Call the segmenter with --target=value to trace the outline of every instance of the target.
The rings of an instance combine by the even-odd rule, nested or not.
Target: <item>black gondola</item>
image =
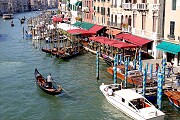
[[[52,85],[51,89],[49,86],[46,86],[46,80],[39,72],[35,67],[35,72],[34,73],[36,80],[37,85],[41,88],[39,89],[41,89],[45,92],[51,95],[56,95],[61,94],[62,90],[62,87],[58,85],[54,82],[56,85]]]

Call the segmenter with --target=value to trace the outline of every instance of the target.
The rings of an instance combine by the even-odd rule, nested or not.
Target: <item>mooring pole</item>
[[[97,50],[96,55],[96,77],[98,81],[99,79],[99,52]]]
[[[143,95],[145,98],[146,89],[146,85],[147,73],[147,68],[144,69],[143,78],[143,90],[142,88]]]
[[[161,72],[159,72],[158,75],[158,84],[157,97],[157,101],[158,109],[161,110],[162,108],[162,92],[163,94],[162,90],[163,86],[162,88],[163,84],[162,86],[163,82],[163,77],[162,79],[163,76]]]
[[[114,58],[114,65],[113,69],[114,73],[114,84],[118,83],[117,82],[117,53]]]
[[[125,82],[124,87],[127,88],[127,82],[128,70],[128,63],[127,59],[124,63],[125,67],[125,71],[124,82],[124,84]]]

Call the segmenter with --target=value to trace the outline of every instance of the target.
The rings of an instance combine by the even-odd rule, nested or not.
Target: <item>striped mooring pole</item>
[[[146,85],[147,73],[147,68],[145,68],[143,74],[143,89],[142,90],[144,98],[145,97],[146,89]]]
[[[150,79],[152,79],[153,66],[153,64],[151,64],[150,67]]]
[[[134,59],[133,62],[133,69],[136,70],[136,59]]]
[[[98,81],[99,79],[99,52],[97,50],[96,55],[96,77]]]
[[[163,66],[162,73],[163,85],[165,82],[165,73],[166,63],[166,59],[163,59],[162,67]]]
[[[125,71],[124,82],[124,84],[125,82],[124,87],[127,88],[127,82],[128,70],[128,63],[127,59],[124,63],[125,67]]]
[[[142,65],[141,54],[141,50],[139,50],[139,71],[143,72],[142,71]]]
[[[117,53],[114,58],[114,65],[113,69],[114,73],[114,84],[118,83],[117,82]]]
[[[122,59],[122,54],[120,54],[119,57],[119,65],[121,65]]]
[[[148,63],[146,63],[146,72],[148,72]]]
[[[159,72],[158,75],[158,83],[157,96],[157,101],[158,109],[161,110],[162,108],[162,97],[163,91],[162,93],[163,85],[163,77],[162,79],[163,76],[161,72]]]

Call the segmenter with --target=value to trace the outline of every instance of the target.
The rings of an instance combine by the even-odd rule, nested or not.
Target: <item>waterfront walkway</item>
[[[180,85],[178,88],[176,85],[176,75],[178,71],[179,69],[180,71],[180,66],[176,66],[172,67],[174,68],[174,73],[173,75],[171,71],[170,79],[169,77],[168,79],[166,75],[165,82],[165,86],[164,84],[163,88],[168,88],[166,87],[172,86],[174,88],[178,89],[179,92],[180,90]],[[148,63],[150,67],[150,64],[153,64],[153,72],[155,72],[155,69],[156,63],[159,63],[160,67],[162,66],[161,63],[162,59],[150,59],[146,60],[142,60],[143,66],[144,69],[147,62]],[[166,73],[167,75],[167,71],[166,69]]]

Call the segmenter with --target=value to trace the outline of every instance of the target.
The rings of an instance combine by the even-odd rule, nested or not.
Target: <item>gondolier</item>
[[[52,88],[52,77],[50,73],[47,77],[47,79],[48,87]]]

